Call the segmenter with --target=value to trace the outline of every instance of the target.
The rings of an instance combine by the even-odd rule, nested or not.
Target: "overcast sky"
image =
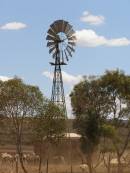
[[[53,68],[49,64],[51,57],[48,52],[48,48],[46,46],[46,33],[51,23],[58,19],[63,19],[69,21],[73,26],[76,32],[77,40],[76,52],[74,53],[67,66],[63,67],[63,75],[65,87],[65,92],[67,97],[68,113],[70,114],[70,107],[68,103],[69,94],[74,84],[80,81],[83,75],[98,75],[103,74],[106,69],[112,70],[118,68],[125,71],[128,74],[130,74],[130,6],[130,0],[108,0],[110,1],[102,0],[20,0],[0,0],[0,73],[0,79],[5,80],[16,75],[24,79],[25,82],[39,86],[40,88],[47,97],[50,97],[51,93],[52,79]]]

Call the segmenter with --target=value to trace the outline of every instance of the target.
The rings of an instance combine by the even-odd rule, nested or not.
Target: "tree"
[[[101,87],[100,83],[100,79],[94,79],[94,77],[91,81],[86,79],[75,86],[74,89],[71,94],[71,101],[74,114],[76,118],[75,121],[74,125],[77,130],[77,132],[81,134],[81,148],[86,155],[87,162],[89,170],[90,173],[94,172],[93,157],[94,153],[97,148],[99,143],[100,143],[100,139],[102,135],[102,125],[109,113],[109,106],[111,106],[107,104],[109,100],[107,94],[107,92]]]
[[[111,121],[110,122],[111,125],[116,129],[117,133],[116,138],[112,138],[113,145],[114,145],[117,156],[118,162],[118,168],[117,172],[119,173],[123,171],[122,169],[121,162],[121,158],[127,148],[130,138],[130,76],[126,75],[125,74],[123,71],[117,70],[115,71],[106,71],[105,76],[104,74],[101,78],[101,84],[103,88],[107,91],[110,101],[108,104],[110,105],[110,115],[109,117]]]
[[[39,173],[41,173],[41,166],[43,158],[43,145],[44,143],[44,147],[46,142],[47,146],[44,150],[48,151],[49,149],[49,143],[57,144],[59,143],[59,139],[60,141],[64,135],[66,127],[66,124],[64,112],[57,106],[53,103],[47,100],[46,100],[43,105],[39,112],[39,113],[36,117],[32,119],[33,137],[33,141],[38,142],[39,146],[39,154],[40,158],[39,167]]]
[[[38,112],[43,102],[43,97],[38,87],[33,86],[24,84],[22,80],[17,78],[16,78],[3,82],[3,83],[0,87],[0,110],[3,114],[4,116],[9,117],[11,122],[12,122],[15,134],[16,144],[16,148],[18,156],[19,154],[20,162],[21,166],[24,172],[25,173],[27,173],[27,171],[24,165],[23,158],[22,145],[22,141],[23,125],[26,120],[26,117],[37,115]]]
[[[87,155],[92,155],[93,148],[99,143],[99,139],[103,137],[104,130],[105,126],[103,125],[108,125],[116,131],[116,134],[114,138],[109,137],[111,139],[117,155],[118,163],[118,173],[122,173],[121,159],[128,145],[130,137],[130,76],[124,74],[124,72],[117,70],[113,71],[106,71],[106,73],[100,77],[96,79],[88,80],[87,79],[75,86],[71,94],[71,100],[74,114],[76,118],[76,124],[78,131],[82,136],[82,139],[85,135],[85,140],[81,143],[91,148],[85,153],[91,152]],[[89,162],[92,161],[90,157]],[[105,128],[108,130],[109,132],[109,128]],[[93,142],[95,145],[94,147]]]

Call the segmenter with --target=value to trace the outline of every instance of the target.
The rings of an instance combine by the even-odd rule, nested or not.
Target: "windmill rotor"
[[[74,48],[76,44],[75,45],[76,40],[75,31],[73,29],[72,25],[70,25],[67,21],[61,20],[56,20],[52,25],[51,23],[49,30],[48,30],[46,39],[47,41],[47,47],[49,47],[49,53],[53,55],[52,56],[54,59],[57,58],[58,55],[60,59],[60,61],[63,65],[64,62],[69,60],[69,57],[72,57],[72,53],[76,50]]]

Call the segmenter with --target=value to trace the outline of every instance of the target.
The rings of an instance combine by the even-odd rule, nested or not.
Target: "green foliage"
[[[15,78],[2,83],[4,84],[1,86],[0,99],[0,109],[4,114],[6,116],[14,117],[31,116],[35,115],[43,101],[43,97],[38,87],[33,86],[24,84],[22,80],[17,78]]]
[[[108,103],[109,101],[107,91],[102,88],[100,79],[98,77],[97,79],[93,78],[94,79],[88,80],[86,79],[75,86],[70,96],[71,96],[71,101],[73,109],[74,114],[76,118],[74,125],[78,132],[79,133],[82,135],[82,146],[84,146],[89,147],[91,151],[99,144],[102,133],[101,131],[102,129],[102,124],[107,116],[108,116],[110,110],[110,106]],[[89,149],[86,150],[89,151]],[[84,143],[85,141],[85,145]]]
[[[119,70],[114,70],[116,71],[106,71],[105,76],[104,74],[101,78],[103,86],[104,88],[106,85],[107,89],[107,90],[110,94],[110,92],[114,92],[118,94],[120,94],[126,96],[130,93],[127,91],[130,91],[130,85],[127,84],[130,84],[130,76],[126,75],[125,74],[124,72]]]
[[[51,102],[47,100],[46,100],[43,105],[42,109],[40,110],[39,115],[38,115],[34,118],[32,122],[34,134],[33,139],[35,141],[43,142],[45,140],[52,142],[56,142],[62,138],[64,134],[66,126],[66,123],[64,113],[60,108]]]
[[[86,116],[81,117],[83,118],[77,119],[75,121],[75,126],[77,129],[78,133],[80,133],[82,137],[81,140],[81,147],[84,152],[88,153],[92,153],[97,145],[98,145],[100,141],[101,131],[101,124],[99,119],[95,111],[91,110],[91,111],[89,110],[86,114]]]
[[[84,153],[89,157],[88,161],[91,160],[94,151],[100,143],[100,150],[104,152],[115,152],[118,157],[118,161],[119,161],[127,148],[129,143],[130,137],[130,80],[130,76],[125,74],[124,72],[119,70],[114,71],[106,71],[106,73],[99,78],[90,80],[86,79],[75,86],[71,94],[71,100],[74,114],[76,119],[74,125],[77,130],[77,132],[81,134],[81,147]],[[120,167],[120,165],[117,166]]]
[[[114,138],[113,139],[117,137],[117,131],[114,126],[113,126],[109,124],[103,124],[102,127],[101,132],[102,130],[102,135],[107,138],[112,138],[110,139]]]
[[[107,104],[109,102],[108,95],[107,91],[101,86],[101,82],[100,79],[89,80],[85,79],[85,80],[76,85],[73,90],[71,94],[70,93],[72,108],[73,108],[73,112],[76,117],[83,115],[86,113],[86,109],[88,112],[89,108],[90,110],[94,110],[99,116],[104,116],[104,117],[108,115],[109,114],[110,106],[111,105]]]

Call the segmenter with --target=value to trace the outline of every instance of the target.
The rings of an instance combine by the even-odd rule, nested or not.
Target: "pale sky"
[[[53,68],[49,63],[52,59],[46,46],[46,33],[50,24],[59,19],[63,19],[68,21],[72,24],[77,36],[77,42],[76,51],[73,55],[68,64],[63,70],[63,74],[65,90],[65,94],[67,97],[67,104],[68,102],[69,94],[75,84],[80,81],[83,75],[98,75],[103,74],[106,69],[111,70],[118,68],[125,71],[128,74],[130,74],[130,10],[130,0],[111,0],[107,1],[103,0],[51,0],[0,0],[0,61],[1,59],[0,68],[0,79],[5,80],[16,75],[22,78],[27,83],[39,86],[45,96],[50,97],[51,93]],[[67,108],[70,115],[70,105]]]

